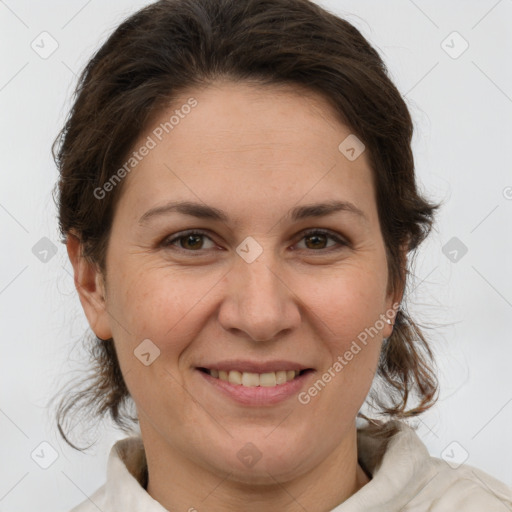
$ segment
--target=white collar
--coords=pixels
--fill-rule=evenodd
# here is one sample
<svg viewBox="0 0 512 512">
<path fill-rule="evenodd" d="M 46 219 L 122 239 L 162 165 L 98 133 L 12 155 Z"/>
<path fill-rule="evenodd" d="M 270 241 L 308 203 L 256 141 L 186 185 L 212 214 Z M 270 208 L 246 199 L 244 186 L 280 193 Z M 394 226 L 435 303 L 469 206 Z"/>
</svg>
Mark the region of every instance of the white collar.
<svg viewBox="0 0 512 512">
<path fill-rule="evenodd" d="M 450 468 L 444 461 L 430 456 L 427 449 L 414 430 L 403 422 L 392 421 L 399 431 L 388 440 L 374 436 L 364 429 L 358 427 L 357 436 L 359 461 L 362 467 L 372 475 L 372 480 L 344 502 L 330 512 L 393 512 L 399 510 L 409 510 L 408 506 L 415 510 L 490 510 L 489 507 L 497 503 L 497 498 L 512 505 L 512 495 L 505 485 L 471 466 L 462 466 L 456 470 Z M 146 492 L 142 485 L 146 469 L 146 459 L 141 437 L 130 437 L 117 442 L 111 450 L 107 468 L 107 482 L 100 491 L 102 500 L 107 506 L 107 510 L 121 510 L 125 512 L 169 512 Z M 429 508 L 435 501 L 441 508 Z"/>
</svg>

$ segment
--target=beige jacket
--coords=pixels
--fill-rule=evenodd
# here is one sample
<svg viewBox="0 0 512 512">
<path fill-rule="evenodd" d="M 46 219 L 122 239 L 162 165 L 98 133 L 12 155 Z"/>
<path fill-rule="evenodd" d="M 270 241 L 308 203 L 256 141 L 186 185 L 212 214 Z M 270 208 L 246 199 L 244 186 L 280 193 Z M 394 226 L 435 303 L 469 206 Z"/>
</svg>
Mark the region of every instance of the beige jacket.
<svg viewBox="0 0 512 512">
<path fill-rule="evenodd" d="M 348 499 L 329 512 L 512 512 L 512 489 L 481 471 L 467 465 L 458 466 L 430 456 L 425 446 L 413 429 L 403 423 L 399 423 L 400 431 L 389 441 L 385 450 L 378 450 L 381 442 L 358 430 L 358 455 L 360 464 L 372 475 L 371 481 Z M 145 468 L 144 448 L 140 437 L 130 437 L 116 443 L 110 453 L 107 470 L 107 482 L 88 499 L 70 512 L 132 512 L 168 512 L 146 492 L 141 484 Z M 384 452 L 380 460 L 375 460 L 375 453 Z"/>
</svg>

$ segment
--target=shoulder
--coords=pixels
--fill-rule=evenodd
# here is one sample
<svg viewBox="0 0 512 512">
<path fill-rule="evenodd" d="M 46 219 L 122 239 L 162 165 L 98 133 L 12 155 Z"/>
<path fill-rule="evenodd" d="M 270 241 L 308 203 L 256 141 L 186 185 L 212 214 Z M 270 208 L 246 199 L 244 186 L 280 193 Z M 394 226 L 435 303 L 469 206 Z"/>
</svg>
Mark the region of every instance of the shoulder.
<svg viewBox="0 0 512 512">
<path fill-rule="evenodd" d="M 147 468 L 144 447 L 141 437 L 136 436 L 118 440 L 111 448 L 107 465 L 107 479 L 104 485 L 69 512 L 92 512 L 118 510 L 125 512 L 132 511 L 150 511 L 160 512 L 165 510 L 145 491 L 143 482 Z"/>
<path fill-rule="evenodd" d="M 432 481 L 425 488 L 427 498 L 431 501 L 432 511 L 457 509 L 467 511 L 479 511 L 483 510 L 491 512 L 495 510 L 504 512 L 512 509 L 512 490 L 508 486 L 482 471 L 469 465 L 461 465 L 455 469 L 451 467 L 443 460 L 434 457 L 430 457 L 429 465 L 431 466 Z"/>
<path fill-rule="evenodd" d="M 449 510 L 458 510 L 466 512 L 500 512 L 512 511 L 512 489 L 484 472 L 469 465 L 451 466 L 445 461 L 431 455 L 413 428 L 402 422 L 394 421 L 375 429 L 364 429 L 359 432 L 358 443 L 358 454 L 360 462 L 372 475 L 372 480 L 355 495 L 354 503 L 361 503 L 360 508 L 346 509 L 351 510 L 379 511 L 386 510 L 445 512 Z"/>
</svg>

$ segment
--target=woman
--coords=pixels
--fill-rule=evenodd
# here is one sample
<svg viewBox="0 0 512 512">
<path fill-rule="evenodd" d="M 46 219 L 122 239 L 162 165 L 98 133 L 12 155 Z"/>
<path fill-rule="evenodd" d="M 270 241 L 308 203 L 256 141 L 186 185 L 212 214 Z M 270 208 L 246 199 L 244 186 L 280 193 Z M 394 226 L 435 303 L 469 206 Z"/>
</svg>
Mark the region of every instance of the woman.
<svg viewBox="0 0 512 512">
<path fill-rule="evenodd" d="M 383 511 L 510 510 L 512 492 L 503 484 L 471 466 L 455 467 L 430 456 L 414 431 L 402 419 L 423 413 L 436 402 L 437 386 L 429 344 L 406 311 L 403 294 L 407 280 L 407 257 L 428 235 L 438 206 L 421 197 L 416 188 L 411 148 L 412 124 L 409 112 L 377 53 L 354 27 L 307 0 L 172 0 L 153 3 L 124 22 L 90 61 L 80 79 L 74 106 L 57 142 L 56 158 L 59 169 L 59 219 L 83 309 L 96 338 L 94 353 L 97 373 L 86 390 L 67 397 L 59 407 L 59 427 L 66 441 L 65 418 L 76 408 L 92 407 L 100 415 L 107 413 L 129 432 L 129 407 L 133 402 L 141 432 L 117 443 L 110 454 L 107 483 L 74 511 L 229 511 Z M 366 401 L 389 420 L 377 420 L 360 412 Z"/>
</svg>

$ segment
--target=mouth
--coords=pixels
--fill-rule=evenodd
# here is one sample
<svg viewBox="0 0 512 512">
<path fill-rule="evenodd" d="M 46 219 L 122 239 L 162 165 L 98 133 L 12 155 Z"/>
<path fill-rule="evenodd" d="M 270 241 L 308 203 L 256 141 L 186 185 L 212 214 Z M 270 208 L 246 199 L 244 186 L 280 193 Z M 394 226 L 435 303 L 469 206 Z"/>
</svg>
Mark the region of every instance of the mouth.
<svg viewBox="0 0 512 512">
<path fill-rule="evenodd" d="M 262 373 L 247 372 L 243 372 L 236 370 L 222 370 L 203 368 L 198 368 L 198 370 L 209 375 L 212 378 L 235 385 L 239 385 L 245 387 L 278 387 L 295 380 L 307 373 L 313 372 L 313 369 L 280 370 Z"/>
<path fill-rule="evenodd" d="M 286 359 L 262 360 L 233 359 L 211 362 L 204 361 L 199 365 L 195 366 L 195 373 L 200 379 L 196 381 L 204 393 L 212 393 L 212 400 L 218 400 L 213 397 L 226 397 L 230 400 L 244 406 L 261 407 L 274 406 L 292 399 L 314 379 L 315 369 L 296 361 Z"/>
</svg>

